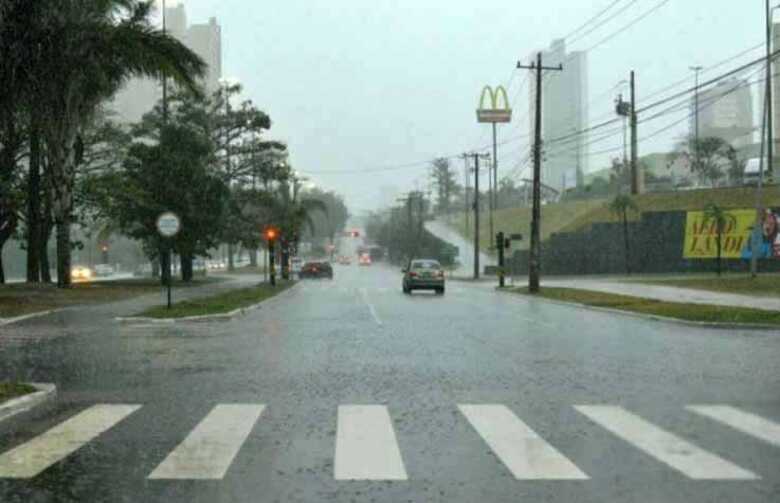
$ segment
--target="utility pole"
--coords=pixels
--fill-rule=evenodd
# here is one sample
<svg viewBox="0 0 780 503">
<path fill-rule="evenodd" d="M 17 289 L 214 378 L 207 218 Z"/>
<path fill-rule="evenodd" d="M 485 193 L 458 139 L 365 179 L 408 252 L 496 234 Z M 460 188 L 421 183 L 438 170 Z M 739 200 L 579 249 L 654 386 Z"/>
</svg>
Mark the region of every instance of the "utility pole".
<svg viewBox="0 0 780 503">
<path fill-rule="evenodd" d="M 540 214 L 542 143 L 542 70 L 557 71 L 563 71 L 563 66 L 551 67 L 544 67 L 542 63 L 542 55 L 539 51 L 536 63 L 527 66 L 517 63 L 517 68 L 536 71 L 536 95 L 535 118 L 535 139 L 533 149 L 534 165 L 533 188 L 533 200 L 530 249 L 529 254 L 529 293 L 538 293 L 540 285 L 541 253 L 540 226 Z"/>
<path fill-rule="evenodd" d="M 700 160 L 699 151 L 699 142 L 700 138 L 699 129 L 699 74 L 703 67 L 701 66 L 692 66 L 688 68 L 695 72 L 695 90 L 694 107 L 695 123 L 694 127 L 695 131 L 695 150 L 694 155 L 697 166 Z"/>
<path fill-rule="evenodd" d="M 470 187 L 470 182 L 468 162 L 468 154 L 461 154 L 464 161 L 464 207 L 466 230 L 470 227 L 469 191 Z"/>
<path fill-rule="evenodd" d="M 635 78 L 635 73 L 632 69 L 630 76 L 631 107 L 630 114 L 631 140 L 631 195 L 641 194 L 642 188 L 638 166 L 638 155 L 637 122 L 636 103 Z"/>
<path fill-rule="evenodd" d="M 773 108 L 772 69 L 772 16 L 774 8 L 770 8 L 770 0 L 766 0 L 765 4 L 766 6 L 766 104 L 767 112 L 766 133 L 768 137 L 767 146 L 767 172 L 771 174 L 773 170 L 774 136 L 773 133 Z"/>
<path fill-rule="evenodd" d="M 486 160 L 490 159 L 490 154 L 481 154 L 474 152 L 468 154 L 464 154 L 465 157 L 470 157 L 474 159 L 474 200 L 473 204 L 474 214 L 474 279 L 479 279 L 480 275 L 479 244 L 480 214 L 479 216 L 480 206 L 479 175 L 479 163 L 480 159 Z"/>
</svg>

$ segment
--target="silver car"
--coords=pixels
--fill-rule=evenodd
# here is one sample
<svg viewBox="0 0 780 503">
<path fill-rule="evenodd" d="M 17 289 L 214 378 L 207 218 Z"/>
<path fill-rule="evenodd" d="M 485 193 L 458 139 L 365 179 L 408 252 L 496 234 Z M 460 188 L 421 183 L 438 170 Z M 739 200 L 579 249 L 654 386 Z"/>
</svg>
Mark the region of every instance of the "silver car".
<svg viewBox="0 0 780 503">
<path fill-rule="evenodd" d="M 445 275 L 441 265 L 438 261 L 430 259 L 414 259 L 409 262 L 408 266 L 401 270 L 404 274 L 402 287 L 404 294 L 409 294 L 414 290 L 418 289 L 427 290 L 433 290 L 440 295 L 444 294 L 445 290 Z"/>
</svg>

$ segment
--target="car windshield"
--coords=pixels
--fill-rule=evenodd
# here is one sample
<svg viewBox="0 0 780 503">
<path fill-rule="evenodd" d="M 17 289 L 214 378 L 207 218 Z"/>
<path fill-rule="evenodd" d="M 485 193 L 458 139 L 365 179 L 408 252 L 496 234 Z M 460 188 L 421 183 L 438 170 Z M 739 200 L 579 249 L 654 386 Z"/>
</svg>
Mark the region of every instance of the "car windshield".
<svg viewBox="0 0 780 503">
<path fill-rule="evenodd" d="M 160 502 L 165 503 L 504 503 L 780 503 L 780 0 L 0 0 L 0 503 Z"/>
</svg>

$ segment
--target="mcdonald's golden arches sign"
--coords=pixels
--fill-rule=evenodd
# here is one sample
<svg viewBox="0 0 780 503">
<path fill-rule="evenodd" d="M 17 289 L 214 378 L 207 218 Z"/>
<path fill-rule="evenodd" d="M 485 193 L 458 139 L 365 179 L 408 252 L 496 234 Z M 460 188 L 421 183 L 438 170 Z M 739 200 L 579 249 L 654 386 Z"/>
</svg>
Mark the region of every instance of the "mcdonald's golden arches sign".
<svg viewBox="0 0 780 503">
<path fill-rule="evenodd" d="M 478 123 L 507 123 L 511 121 L 512 111 L 509 104 L 507 92 L 503 86 L 498 86 L 495 90 L 490 86 L 485 86 L 482 91 L 477 112 Z M 485 98 L 490 98 L 489 108 L 486 108 Z"/>
</svg>

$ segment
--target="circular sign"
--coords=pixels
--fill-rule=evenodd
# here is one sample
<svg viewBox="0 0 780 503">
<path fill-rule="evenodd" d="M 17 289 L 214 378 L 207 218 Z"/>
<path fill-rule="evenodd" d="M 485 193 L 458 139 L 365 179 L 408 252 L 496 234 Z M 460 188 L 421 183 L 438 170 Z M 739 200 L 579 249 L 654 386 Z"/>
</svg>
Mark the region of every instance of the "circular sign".
<svg viewBox="0 0 780 503">
<path fill-rule="evenodd" d="M 163 237 L 170 238 L 175 236 L 180 230 L 181 226 L 181 222 L 178 216 L 171 212 L 165 212 L 158 217 L 156 225 L 158 231 Z"/>
</svg>

